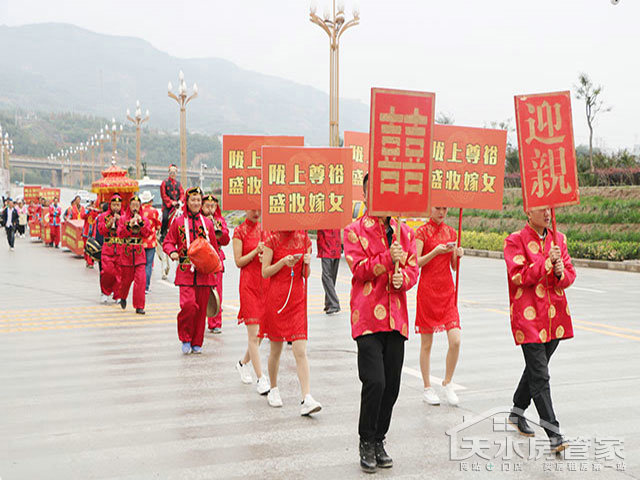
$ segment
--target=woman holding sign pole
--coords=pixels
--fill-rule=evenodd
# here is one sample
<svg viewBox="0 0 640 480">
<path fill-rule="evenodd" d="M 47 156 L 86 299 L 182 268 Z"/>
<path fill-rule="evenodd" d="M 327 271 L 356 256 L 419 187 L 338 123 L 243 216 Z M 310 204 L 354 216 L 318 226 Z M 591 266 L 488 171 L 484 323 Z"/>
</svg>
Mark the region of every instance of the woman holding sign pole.
<svg viewBox="0 0 640 480">
<path fill-rule="evenodd" d="M 417 308 L 415 330 L 421 336 L 420 363 L 424 386 L 423 400 L 430 405 L 440 405 L 440 399 L 430 383 L 430 356 L 434 332 L 446 331 L 449 345 L 446 360 L 446 368 L 445 377 L 442 383 L 444 394 L 449 404 L 458 405 L 459 401 L 451 383 L 459 355 L 461 338 L 459 313 L 456 304 L 455 289 L 451 271 L 457 269 L 457 259 L 463 256 L 464 252 L 461 247 L 456 247 L 457 234 L 455 230 L 444 222 L 448 211 L 447 207 L 432 207 L 430 220 L 418 229 L 416 237 L 416 246 L 418 261 L 421 272 L 417 295 Z"/>
<path fill-rule="evenodd" d="M 293 353 L 296 361 L 298 378 L 300 383 L 302 396 L 301 415 L 306 416 L 320 411 L 322 407 L 310 394 L 309 366 L 306 353 L 307 335 L 307 290 L 306 282 L 310 274 L 311 242 L 305 230 L 270 232 L 266 237 L 263 248 L 262 267 L 262 277 L 270 279 L 266 295 L 265 315 L 260 326 L 260 337 L 270 339 L 270 353 L 268 361 L 268 368 L 271 388 L 267 396 L 270 407 L 279 407 L 283 405 L 277 385 L 277 379 L 280 357 L 284 342 L 292 342 Z"/>
</svg>

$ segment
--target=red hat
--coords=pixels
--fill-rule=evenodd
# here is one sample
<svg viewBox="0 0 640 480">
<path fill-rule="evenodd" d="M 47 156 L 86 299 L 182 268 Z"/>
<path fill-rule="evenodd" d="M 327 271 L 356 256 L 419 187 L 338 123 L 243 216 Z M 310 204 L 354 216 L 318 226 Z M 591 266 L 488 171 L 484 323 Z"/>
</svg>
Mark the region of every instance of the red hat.
<svg viewBox="0 0 640 480">
<path fill-rule="evenodd" d="M 114 193 L 111 197 L 110 199 L 110 203 L 115 201 L 122 202 L 122 198 L 119 193 Z"/>
</svg>

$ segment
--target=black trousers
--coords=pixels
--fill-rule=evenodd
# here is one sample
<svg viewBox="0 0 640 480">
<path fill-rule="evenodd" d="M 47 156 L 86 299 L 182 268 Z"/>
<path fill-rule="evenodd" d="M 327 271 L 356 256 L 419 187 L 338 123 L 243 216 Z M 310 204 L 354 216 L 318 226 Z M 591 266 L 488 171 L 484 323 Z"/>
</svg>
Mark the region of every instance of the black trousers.
<svg viewBox="0 0 640 480">
<path fill-rule="evenodd" d="M 26 225 L 17 224 L 17 233 L 21 235 L 24 235 L 25 233 Z"/>
<path fill-rule="evenodd" d="M 325 304 L 324 309 L 325 311 L 336 310 L 340 310 L 340 305 L 338 297 L 335 290 L 335 286 L 339 267 L 340 259 L 326 258 L 321 258 L 322 272 L 322 283 L 325 293 Z"/>
<path fill-rule="evenodd" d="M 169 225 L 169 222 L 170 210 L 164 206 L 162 208 L 162 213 L 161 234 L 161 241 L 164 241 L 164 239 L 167 233 Z"/>
<path fill-rule="evenodd" d="M 559 340 L 555 339 L 545 343 L 530 343 L 521 345 L 525 361 L 525 368 L 513 398 L 514 406 L 524 411 L 533 400 L 540 418 L 543 422 L 542 426 L 550 437 L 559 435 L 559 423 L 556 418 L 552 403 L 550 385 L 550 378 L 548 366 L 551 357 L 559 344 Z"/>
<path fill-rule="evenodd" d="M 399 393 L 404 355 L 405 338 L 397 331 L 391 332 L 381 332 L 357 337 L 359 378 L 362 383 L 359 425 L 359 435 L 361 440 L 368 441 L 383 441 L 389 428 L 393 409 Z"/>
<path fill-rule="evenodd" d="M 5 227 L 6 234 L 8 242 L 10 248 L 14 248 L 15 238 L 15 227 L 11 226 L 13 227 Z"/>
</svg>

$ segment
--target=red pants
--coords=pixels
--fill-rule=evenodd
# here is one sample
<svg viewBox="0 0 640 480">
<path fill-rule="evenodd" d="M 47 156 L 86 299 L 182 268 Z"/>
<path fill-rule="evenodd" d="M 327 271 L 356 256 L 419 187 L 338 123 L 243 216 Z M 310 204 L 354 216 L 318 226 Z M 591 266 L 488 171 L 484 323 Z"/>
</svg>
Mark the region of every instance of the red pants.
<svg viewBox="0 0 640 480">
<path fill-rule="evenodd" d="M 121 278 L 121 271 L 119 263 L 119 255 L 111 256 L 103 254 L 101 258 L 102 265 L 102 269 L 100 277 L 100 282 L 101 290 L 104 295 L 110 295 L 113 293 L 115 300 L 119 299 Z"/>
<path fill-rule="evenodd" d="M 51 225 L 50 227 L 51 237 L 51 242 L 52 242 L 54 246 L 59 246 L 60 242 L 61 228 L 60 226 L 55 226 Z"/>
<path fill-rule="evenodd" d="M 132 282 L 133 284 L 133 293 L 132 298 L 133 307 L 137 309 L 144 309 L 145 305 L 145 293 L 146 277 L 145 264 L 140 264 L 135 266 L 121 265 L 121 274 L 120 293 L 119 298 L 123 299 L 127 299 Z"/>
<path fill-rule="evenodd" d="M 208 317 L 208 329 L 218 328 L 222 328 L 222 277 L 223 273 L 221 272 L 216 275 L 217 284 L 215 288 L 220 298 L 220 312 L 214 317 Z"/>
<path fill-rule="evenodd" d="M 202 346 L 204 336 L 207 305 L 210 293 L 210 286 L 180 286 L 180 305 L 181 309 L 177 316 L 178 330 L 178 335 L 181 342 L 190 342 L 192 346 Z"/>
</svg>

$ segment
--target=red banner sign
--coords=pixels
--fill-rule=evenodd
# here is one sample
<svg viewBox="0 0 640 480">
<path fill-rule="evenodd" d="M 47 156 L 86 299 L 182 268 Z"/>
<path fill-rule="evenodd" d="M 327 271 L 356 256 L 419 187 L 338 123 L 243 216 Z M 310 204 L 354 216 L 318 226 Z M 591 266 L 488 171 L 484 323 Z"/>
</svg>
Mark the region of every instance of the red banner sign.
<svg viewBox="0 0 640 480">
<path fill-rule="evenodd" d="M 222 205 L 225 210 L 237 210 L 260 209 L 262 181 L 261 172 L 261 146 L 304 146 L 304 137 L 298 136 L 259 136 L 237 135 L 223 135 L 223 178 Z"/>
<path fill-rule="evenodd" d="M 37 186 L 25 185 L 23 188 L 23 194 L 24 200 L 26 205 L 29 205 L 32 201 L 38 203 L 40 198 L 41 186 Z"/>
<path fill-rule="evenodd" d="M 372 215 L 381 216 L 387 215 L 400 216 L 426 216 L 429 210 L 433 124 L 435 97 L 434 93 L 393 90 L 373 88 L 371 94 L 370 154 L 371 154 L 369 186 L 369 210 Z"/>
<path fill-rule="evenodd" d="M 528 95 L 519 95 L 515 97 L 515 105 L 524 209 L 579 204 L 578 176 L 573 134 L 570 92 L 562 92 Z"/>
<path fill-rule="evenodd" d="M 49 204 L 50 203 L 55 199 L 60 200 L 60 189 L 58 188 L 41 188 L 40 195 L 40 196 L 45 198 Z"/>
<path fill-rule="evenodd" d="M 352 150 L 348 148 L 312 147 L 275 147 L 265 146 L 262 150 L 262 177 L 264 181 L 262 192 L 262 225 L 265 230 L 292 230 L 341 229 L 351 221 L 352 193 L 351 179 L 352 173 Z"/>
<path fill-rule="evenodd" d="M 75 254 L 79 256 L 84 256 L 84 240 L 82 236 L 82 231 L 84 223 L 84 220 L 69 220 L 62 223 L 61 228 L 62 246 L 68 248 Z"/>
<path fill-rule="evenodd" d="M 445 125 L 434 125 L 432 177 L 431 182 L 431 205 L 464 208 L 502 210 L 507 131 L 502 130 L 486 129 Z"/>
<path fill-rule="evenodd" d="M 352 174 L 353 196 L 353 200 L 364 200 L 363 187 L 362 189 L 364 175 L 369 172 L 369 157 L 370 139 L 368 133 L 360 132 L 344 131 L 344 146 L 352 148 L 352 155 L 353 169 Z"/>
</svg>

